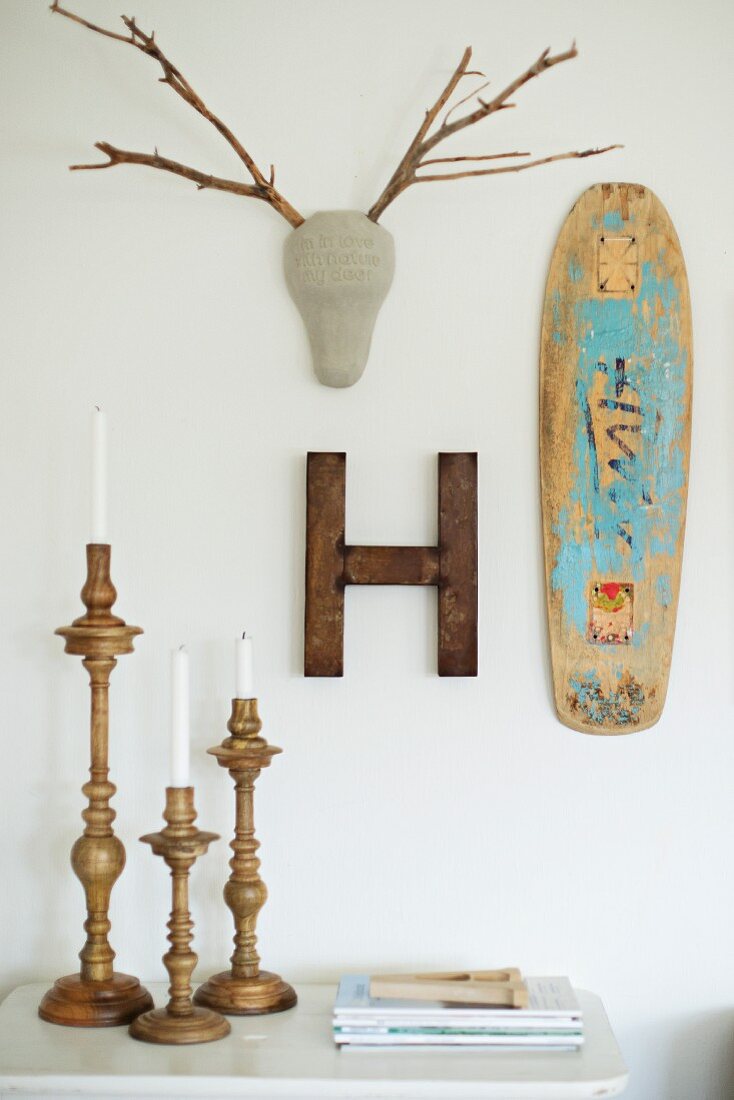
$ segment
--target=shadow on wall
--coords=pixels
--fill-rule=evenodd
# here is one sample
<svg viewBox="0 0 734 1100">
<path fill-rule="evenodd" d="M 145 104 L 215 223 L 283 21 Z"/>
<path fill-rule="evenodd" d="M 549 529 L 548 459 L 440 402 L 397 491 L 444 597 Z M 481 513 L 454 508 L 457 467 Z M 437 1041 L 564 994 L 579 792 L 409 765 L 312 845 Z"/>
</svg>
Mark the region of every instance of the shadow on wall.
<svg viewBox="0 0 734 1100">
<path fill-rule="evenodd" d="M 734 1009 L 721 1012 L 710 1012 L 688 1019 L 685 1024 L 675 1030 L 670 1057 L 669 1086 L 665 1094 L 668 1100 L 693 1100 L 697 1097 L 706 1097 L 712 1100 L 730 1100 L 734 1095 Z"/>
</svg>

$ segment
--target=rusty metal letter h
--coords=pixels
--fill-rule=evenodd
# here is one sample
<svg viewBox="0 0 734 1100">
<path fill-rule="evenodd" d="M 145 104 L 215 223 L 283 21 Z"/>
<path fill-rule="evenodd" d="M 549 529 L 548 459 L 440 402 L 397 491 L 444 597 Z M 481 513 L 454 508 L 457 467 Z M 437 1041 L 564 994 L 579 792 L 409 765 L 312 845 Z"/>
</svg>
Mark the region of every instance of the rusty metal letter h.
<svg viewBox="0 0 734 1100">
<path fill-rule="evenodd" d="M 433 585 L 438 589 L 438 675 L 443 676 L 477 676 L 477 627 L 478 618 L 477 453 L 440 453 L 438 457 L 438 546 L 429 547 L 346 546 L 345 541 L 346 454 L 331 452 L 310 452 L 307 463 L 307 519 L 305 629 L 305 677 L 342 677 L 345 586 L 353 584 Z"/>
</svg>

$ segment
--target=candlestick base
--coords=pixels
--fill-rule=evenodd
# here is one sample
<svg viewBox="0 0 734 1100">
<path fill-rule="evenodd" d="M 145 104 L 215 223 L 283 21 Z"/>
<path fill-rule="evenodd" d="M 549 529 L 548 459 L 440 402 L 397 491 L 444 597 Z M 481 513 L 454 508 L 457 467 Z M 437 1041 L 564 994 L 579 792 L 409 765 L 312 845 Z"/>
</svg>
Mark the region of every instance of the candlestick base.
<svg viewBox="0 0 734 1100">
<path fill-rule="evenodd" d="M 294 1006 L 298 1000 L 295 990 L 277 974 L 260 970 L 256 976 L 248 978 L 237 978 L 229 970 L 214 975 L 198 989 L 194 996 L 195 1003 L 214 1009 L 222 1013 L 234 1015 L 256 1015 L 282 1012 Z"/>
<path fill-rule="evenodd" d="M 109 980 L 84 981 L 78 973 L 59 978 L 45 995 L 39 1007 L 39 1016 L 44 1020 L 55 1024 L 76 1027 L 109 1027 L 129 1024 L 140 1014 L 153 1007 L 153 999 L 136 977 L 115 972 Z"/>
<path fill-rule="evenodd" d="M 143 1041 L 161 1044 L 177 1045 L 202 1043 L 220 1039 L 230 1034 L 230 1025 L 220 1014 L 203 1007 L 193 1007 L 192 1011 L 185 1015 L 172 1015 L 168 1008 L 161 1008 L 139 1015 L 130 1026 L 129 1033 L 133 1038 Z"/>
</svg>

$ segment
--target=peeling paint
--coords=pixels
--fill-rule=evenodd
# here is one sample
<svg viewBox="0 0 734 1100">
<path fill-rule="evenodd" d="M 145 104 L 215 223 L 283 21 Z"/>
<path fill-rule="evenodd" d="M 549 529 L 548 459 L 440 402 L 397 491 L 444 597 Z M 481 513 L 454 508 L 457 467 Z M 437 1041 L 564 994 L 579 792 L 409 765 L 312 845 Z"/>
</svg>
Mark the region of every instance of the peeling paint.
<svg viewBox="0 0 734 1100">
<path fill-rule="evenodd" d="M 569 682 L 572 692 L 568 700 L 572 710 L 583 723 L 593 726 L 612 725 L 622 727 L 633 727 L 639 723 L 641 710 L 645 702 L 645 692 L 641 684 L 628 672 L 622 673 L 616 688 L 605 695 L 602 689 L 601 681 L 595 669 L 591 669 L 586 672 L 570 678 Z"/>
<path fill-rule="evenodd" d="M 552 300 L 553 322 L 553 339 L 556 344 L 566 344 L 566 337 L 562 327 L 561 316 L 561 297 L 560 292 L 557 288 L 553 294 Z"/>
<path fill-rule="evenodd" d="M 569 260 L 568 269 L 568 275 L 572 282 L 577 283 L 581 281 L 584 275 L 584 270 L 579 261 L 578 256 L 574 256 Z"/>
<path fill-rule="evenodd" d="M 637 296 L 583 299 L 574 306 L 578 347 L 575 388 L 579 417 L 573 448 L 574 478 L 567 505 L 562 509 L 555 529 L 560 545 L 551 580 L 554 590 L 561 590 L 565 617 L 583 636 L 586 624 L 591 575 L 629 576 L 634 583 L 642 581 L 646 568 L 657 555 L 674 555 L 683 517 L 685 478 L 683 441 L 687 355 L 677 341 L 678 292 L 671 278 L 659 278 L 659 265 L 647 262 L 642 265 L 641 282 Z"/>
<path fill-rule="evenodd" d="M 660 605 L 665 608 L 669 607 L 673 598 L 671 580 L 669 574 L 662 574 L 658 576 L 656 583 L 656 597 Z"/>
<path fill-rule="evenodd" d="M 605 230 L 620 230 L 623 228 L 624 224 L 621 213 L 615 210 L 605 213 L 603 219 L 603 225 Z"/>
</svg>

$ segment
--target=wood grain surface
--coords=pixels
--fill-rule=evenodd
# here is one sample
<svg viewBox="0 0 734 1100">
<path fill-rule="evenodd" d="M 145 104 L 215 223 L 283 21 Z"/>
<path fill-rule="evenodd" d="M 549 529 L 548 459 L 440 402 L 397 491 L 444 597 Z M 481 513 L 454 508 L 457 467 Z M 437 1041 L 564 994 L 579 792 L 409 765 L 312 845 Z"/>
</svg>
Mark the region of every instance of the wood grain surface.
<svg viewBox="0 0 734 1100">
<path fill-rule="evenodd" d="M 689 462 L 692 373 L 691 319 L 687 279 L 679 242 L 668 214 L 654 193 L 638 184 L 597 184 L 583 193 L 564 224 L 552 258 L 544 303 L 540 377 L 540 462 L 548 612 L 555 701 L 559 719 L 574 730 L 599 734 L 620 734 L 648 728 L 660 718 L 666 696 L 675 627 L 685 523 Z"/>
</svg>

